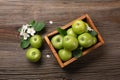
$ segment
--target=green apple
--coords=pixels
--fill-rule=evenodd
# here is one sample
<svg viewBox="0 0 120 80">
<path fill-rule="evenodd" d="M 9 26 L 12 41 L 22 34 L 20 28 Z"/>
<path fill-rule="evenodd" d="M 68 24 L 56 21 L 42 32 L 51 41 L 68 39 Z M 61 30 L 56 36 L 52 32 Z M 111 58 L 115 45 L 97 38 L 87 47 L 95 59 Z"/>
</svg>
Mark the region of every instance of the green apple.
<svg viewBox="0 0 120 80">
<path fill-rule="evenodd" d="M 84 32 L 88 32 L 89 30 L 88 31 L 89 27 L 88 23 L 84 22 L 87 28 L 88 29 Z"/>
<path fill-rule="evenodd" d="M 72 25 L 72 30 L 77 34 L 81 34 L 87 31 L 87 27 L 84 21 L 80 20 L 75 20 Z"/>
<path fill-rule="evenodd" d="M 30 38 L 30 43 L 33 48 L 40 48 L 42 45 L 42 41 L 43 43 L 42 38 L 40 35 L 35 35 Z"/>
<path fill-rule="evenodd" d="M 74 33 L 72 29 L 73 28 L 69 28 L 67 31 L 67 35 L 74 36 L 72 37 L 77 37 L 77 34 Z"/>
<path fill-rule="evenodd" d="M 93 40 L 93 45 L 97 43 L 97 39 L 94 35 Z"/>
<path fill-rule="evenodd" d="M 91 46 L 92 46 L 93 42 L 93 38 L 91 34 L 87 33 L 84 33 L 80 35 L 79 34 L 78 39 L 79 43 L 82 47 L 87 48 Z"/>
<path fill-rule="evenodd" d="M 52 45 L 57 49 L 59 49 L 63 48 L 62 42 L 63 40 L 63 36 L 58 34 L 58 35 L 53 36 L 51 40 Z"/>
<path fill-rule="evenodd" d="M 72 58 L 72 52 L 64 49 L 62 49 L 58 51 L 58 54 L 59 56 L 62 61 L 66 61 Z"/>
<path fill-rule="evenodd" d="M 77 38 L 76 38 L 72 36 L 66 35 L 65 37 L 64 35 L 63 42 L 63 47 L 67 50 L 71 51 L 76 49 L 77 48 L 79 43 L 78 42 Z"/>
<path fill-rule="evenodd" d="M 40 61 L 39 60 L 41 57 L 41 52 L 36 48 L 31 48 L 27 50 L 26 53 L 26 57 L 29 61 L 34 62 Z"/>
<path fill-rule="evenodd" d="M 84 22 L 87 27 L 89 27 L 88 23 Z"/>
</svg>

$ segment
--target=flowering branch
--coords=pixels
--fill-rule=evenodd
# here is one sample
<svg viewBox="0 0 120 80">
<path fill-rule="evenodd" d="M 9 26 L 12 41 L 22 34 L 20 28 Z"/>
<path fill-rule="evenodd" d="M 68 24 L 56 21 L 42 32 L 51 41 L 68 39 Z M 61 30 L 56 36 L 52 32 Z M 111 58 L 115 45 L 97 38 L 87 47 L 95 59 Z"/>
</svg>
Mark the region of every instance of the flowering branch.
<svg viewBox="0 0 120 80">
<path fill-rule="evenodd" d="M 23 48 L 27 48 L 30 44 L 29 40 L 31 36 L 33 36 L 38 32 L 42 30 L 45 26 L 45 23 L 41 22 L 37 22 L 34 20 L 33 20 L 28 24 L 22 25 L 22 27 L 17 30 L 20 32 L 21 40 L 21 47 Z"/>
</svg>

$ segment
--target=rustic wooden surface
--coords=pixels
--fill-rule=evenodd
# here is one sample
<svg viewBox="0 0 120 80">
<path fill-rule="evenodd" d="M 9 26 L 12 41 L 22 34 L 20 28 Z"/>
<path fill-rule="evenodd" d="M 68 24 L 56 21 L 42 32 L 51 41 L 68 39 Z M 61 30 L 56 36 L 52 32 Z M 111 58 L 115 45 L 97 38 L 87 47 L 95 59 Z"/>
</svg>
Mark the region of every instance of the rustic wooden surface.
<svg viewBox="0 0 120 80">
<path fill-rule="evenodd" d="M 120 78 L 120 1 L 118 0 L 0 0 L 0 80 L 119 80 Z M 42 36 L 55 30 L 58 26 L 62 26 L 71 21 L 79 17 L 85 13 L 88 13 L 101 33 L 105 41 L 105 45 L 93 51 L 89 54 L 81 58 L 70 65 L 64 69 L 61 69 L 57 62 L 56 61 L 50 50 L 45 42 L 44 43 L 42 50 L 42 58 L 40 62 L 36 63 L 32 63 L 28 61 L 25 57 L 25 51 L 27 51 L 22 49 L 21 50 L 19 42 L 20 44 L 19 36 L 17 30 L 22 24 L 27 24 L 30 20 L 34 19 L 38 21 L 43 21 L 46 23 L 46 27 L 44 31 L 42 32 Z M 51 21 L 55 22 L 51 25 L 49 24 L 49 20 L 53 20 Z M 52 56 L 50 58 L 46 58 L 47 53 L 48 54 Z"/>
</svg>

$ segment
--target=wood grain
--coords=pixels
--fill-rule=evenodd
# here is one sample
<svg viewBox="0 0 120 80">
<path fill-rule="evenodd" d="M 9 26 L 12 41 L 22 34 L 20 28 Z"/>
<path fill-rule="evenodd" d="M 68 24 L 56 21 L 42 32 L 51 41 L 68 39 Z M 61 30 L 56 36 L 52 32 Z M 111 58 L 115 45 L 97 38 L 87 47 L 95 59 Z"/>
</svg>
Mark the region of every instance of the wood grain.
<svg viewBox="0 0 120 80">
<path fill-rule="evenodd" d="M 119 80 L 120 78 L 120 13 L 120 1 L 118 0 L 0 0 L 0 80 Z M 20 46 L 19 34 L 16 30 L 23 24 L 27 24 L 30 20 L 34 19 L 38 21 L 43 21 L 46 23 L 46 27 L 44 31 L 40 33 L 43 36 L 51 32 L 57 28 L 58 26 L 62 26 L 71 21 L 79 17 L 85 13 L 88 13 L 99 30 L 105 41 L 105 45 L 93 51 L 89 54 L 81 58 L 73 63 L 69 66 L 64 69 L 61 69 L 55 59 L 50 50 L 48 46 L 45 42 L 41 50 L 42 52 L 42 59 L 37 63 L 32 63 L 28 61 L 25 57 L 25 52 L 26 50 L 21 49 Z M 47 53 L 48 54 L 52 56 L 50 58 L 46 58 Z M 55 23 L 51 24 L 49 24 L 49 20 L 51 20 Z"/>
</svg>

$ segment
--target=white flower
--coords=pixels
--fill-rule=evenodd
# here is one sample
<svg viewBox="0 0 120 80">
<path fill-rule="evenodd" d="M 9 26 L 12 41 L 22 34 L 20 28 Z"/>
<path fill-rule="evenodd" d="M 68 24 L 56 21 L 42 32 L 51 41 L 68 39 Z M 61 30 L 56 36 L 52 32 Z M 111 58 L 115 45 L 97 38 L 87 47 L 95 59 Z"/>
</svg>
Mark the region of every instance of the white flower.
<svg viewBox="0 0 120 80">
<path fill-rule="evenodd" d="M 93 31 L 93 30 L 86 22 L 87 30 L 89 31 Z"/>
<path fill-rule="evenodd" d="M 87 29 L 89 31 L 93 31 L 93 29 L 92 28 L 88 26 Z"/>
<path fill-rule="evenodd" d="M 27 40 L 28 37 L 30 37 L 30 35 L 24 32 L 23 35 L 23 39 L 26 40 Z"/>
<path fill-rule="evenodd" d="M 46 57 L 48 58 L 52 57 L 51 56 L 47 54 Z"/>
<path fill-rule="evenodd" d="M 33 25 L 27 24 L 25 25 L 29 27 Z"/>
<path fill-rule="evenodd" d="M 23 30 L 25 32 L 27 30 L 28 26 L 28 24 L 24 25 L 23 25 L 21 30 Z"/>
<path fill-rule="evenodd" d="M 35 32 L 34 28 L 28 28 L 27 30 L 27 34 L 28 33 L 33 36 L 35 33 Z"/>
<path fill-rule="evenodd" d="M 22 30 L 21 28 L 20 35 L 21 36 L 23 36 L 24 32 L 23 28 Z"/>
<path fill-rule="evenodd" d="M 24 41 L 25 40 L 29 37 L 31 36 L 27 33 L 25 32 L 28 30 L 29 26 L 32 26 L 28 24 L 25 24 L 24 26 L 23 24 L 20 32 L 20 36 L 23 36 Z"/>
<path fill-rule="evenodd" d="M 53 21 L 49 21 L 50 24 L 53 24 Z"/>
<path fill-rule="evenodd" d="M 29 24 L 25 24 L 24 26 L 23 24 L 20 32 L 20 34 L 22 37 L 30 25 Z"/>
</svg>

